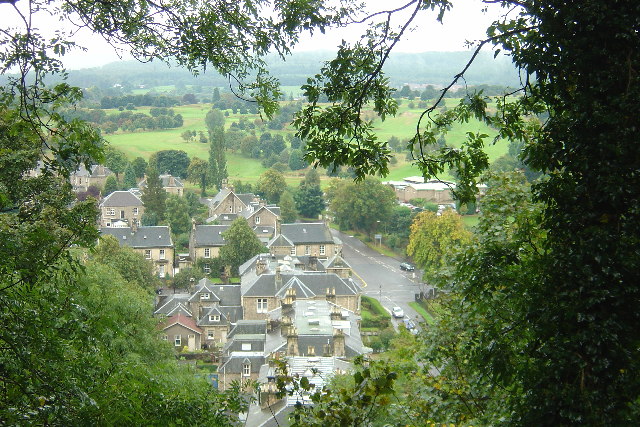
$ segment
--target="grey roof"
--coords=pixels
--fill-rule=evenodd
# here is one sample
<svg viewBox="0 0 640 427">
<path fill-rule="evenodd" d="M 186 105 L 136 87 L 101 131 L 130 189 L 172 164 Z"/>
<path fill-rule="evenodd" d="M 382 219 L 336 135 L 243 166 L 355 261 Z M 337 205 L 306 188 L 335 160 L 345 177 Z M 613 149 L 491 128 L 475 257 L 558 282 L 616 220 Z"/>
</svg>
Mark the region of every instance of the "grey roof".
<svg viewBox="0 0 640 427">
<path fill-rule="evenodd" d="M 102 204 L 101 202 L 100 207 L 117 207 L 132 206 L 134 207 L 139 206 L 143 206 L 142 200 L 130 191 L 114 191 L 103 199 Z"/>
<path fill-rule="evenodd" d="M 100 231 L 102 235 L 111 235 L 117 238 L 120 244 L 134 248 L 140 248 L 173 247 L 169 226 L 144 226 L 139 228 L 134 232 L 130 227 L 118 228 L 101 228 Z"/>
<path fill-rule="evenodd" d="M 225 245 L 225 241 L 223 240 L 222 233 L 231 227 L 228 225 L 196 225 L 194 231 L 194 243 L 195 247 L 202 247 L 221 246 Z"/>
<path fill-rule="evenodd" d="M 351 267 L 344 259 L 340 254 L 336 254 L 331 258 L 323 264 L 327 269 L 332 268 L 351 268 Z"/>
<path fill-rule="evenodd" d="M 161 298 L 161 299 L 157 305 L 154 314 L 161 314 L 169 316 L 171 312 L 179 306 L 186 307 L 189 299 L 189 294 L 173 294 Z"/>
<path fill-rule="evenodd" d="M 241 288 L 239 284 L 217 284 L 212 282 L 207 278 L 202 278 L 198 283 L 195 292 L 196 294 L 200 290 L 206 289 L 213 294 L 219 299 L 219 304 L 222 308 L 229 306 L 241 306 L 241 294 L 240 290 Z"/>
<path fill-rule="evenodd" d="M 281 216 L 281 208 L 277 206 L 273 205 L 268 205 L 264 207 L 269 210 L 279 217 Z"/>
<path fill-rule="evenodd" d="M 197 326 L 219 326 L 225 324 L 228 320 L 221 307 L 213 306 L 202 316 L 202 318 L 197 321 Z M 210 320 L 210 316 L 219 316 L 219 321 Z"/>
<path fill-rule="evenodd" d="M 215 215 L 215 216 L 208 219 L 207 218 L 207 222 L 217 221 L 222 224 L 227 226 L 229 225 L 239 217 L 239 214 L 233 213 L 220 213 L 222 214 Z"/>
<path fill-rule="evenodd" d="M 110 169 L 105 166 L 101 165 L 92 165 L 89 172 L 83 165 L 79 165 L 81 166 L 72 174 L 79 177 L 84 177 L 86 176 L 96 178 L 102 176 L 106 176 L 113 175 L 113 173 Z"/>
<path fill-rule="evenodd" d="M 223 188 L 211 199 L 209 203 L 211 207 L 215 207 L 221 203 L 232 191 L 231 190 L 227 188 Z"/>
<path fill-rule="evenodd" d="M 251 193 L 236 194 L 234 193 L 240 200 L 245 206 L 249 206 L 251 202 L 253 202 L 257 197 L 255 194 Z"/>
<path fill-rule="evenodd" d="M 267 329 L 266 320 L 239 320 L 233 328 L 229 332 L 228 337 L 230 338 L 237 334 L 265 334 Z"/>
<path fill-rule="evenodd" d="M 257 373 L 260 371 L 260 367 L 266 362 L 266 358 L 264 354 L 249 352 L 245 352 L 246 354 L 241 354 L 244 352 L 236 352 L 228 357 L 218 369 L 218 372 L 227 373 L 231 374 L 232 373 L 238 374 L 242 373 L 243 365 L 247 363 L 251 364 L 251 373 Z"/>
<path fill-rule="evenodd" d="M 333 243 L 334 241 L 329 229 L 324 223 L 295 223 L 291 224 L 281 224 L 281 234 L 285 235 L 287 238 L 295 244 L 329 243 Z"/>
<path fill-rule="evenodd" d="M 173 187 L 185 187 L 180 177 L 174 177 L 170 174 L 162 174 L 158 176 L 162 183 L 162 188 Z M 142 189 L 146 187 L 146 178 L 145 178 L 137 184 Z M 173 184 L 171 181 L 173 178 Z"/>
<path fill-rule="evenodd" d="M 314 296 L 325 295 L 327 288 L 335 288 L 336 295 L 355 295 L 361 291 L 360 287 L 351 279 L 342 279 L 334 273 L 297 272 L 292 274 L 288 273 L 281 273 L 282 278 L 281 283 L 276 284 L 276 273 L 266 273 L 258 276 L 253 282 L 246 285 L 243 296 L 275 296 L 282 288 L 293 287 L 298 291 L 304 289 L 304 295 L 298 294 L 300 298 L 311 298 Z M 291 280 L 295 277 L 296 280 Z"/>
<path fill-rule="evenodd" d="M 280 234 L 276 236 L 268 243 L 267 247 L 277 246 L 282 247 L 291 247 L 295 246 L 293 242 L 285 236 L 282 234 Z"/>
</svg>

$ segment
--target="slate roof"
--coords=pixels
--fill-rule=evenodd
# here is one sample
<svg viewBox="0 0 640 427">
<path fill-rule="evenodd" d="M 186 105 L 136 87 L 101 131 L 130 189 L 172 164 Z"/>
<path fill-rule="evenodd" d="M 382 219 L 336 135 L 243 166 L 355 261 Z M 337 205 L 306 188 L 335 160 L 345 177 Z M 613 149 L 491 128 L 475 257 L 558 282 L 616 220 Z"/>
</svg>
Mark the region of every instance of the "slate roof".
<svg viewBox="0 0 640 427">
<path fill-rule="evenodd" d="M 351 267 L 344 259 L 340 254 L 336 254 L 331 258 L 323 264 L 326 269 L 333 268 L 351 268 Z"/>
<path fill-rule="evenodd" d="M 266 362 L 266 357 L 260 352 L 234 352 L 234 354 L 230 355 L 224 363 L 218 368 L 218 372 L 227 373 L 233 373 L 237 374 L 242 373 L 243 365 L 247 363 L 251 364 L 251 373 L 257 373 L 260 371 L 260 367 Z"/>
<path fill-rule="evenodd" d="M 194 243 L 195 247 L 223 246 L 227 243 L 223 240 L 222 233 L 231 227 L 228 225 L 196 225 L 194 232 Z"/>
<path fill-rule="evenodd" d="M 281 234 L 286 236 L 289 240 L 295 244 L 329 243 L 335 243 L 328 227 L 323 223 L 295 223 L 291 224 L 281 224 Z"/>
<path fill-rule="evenodd" d="M 251 193 L 246 193 L 238 194 L 234 193 L 240 200 L 245 206 L 248 206 L 257 198 L 255 194 Z"/>
<path fill-rule="evenodd" d="M 167 319 L 167 320 L 164 324 L 163 330 L 165 330 L 173 325 L 178 324 L 187 328 L 199 334 L 203 334 L 203 330 L 197 326 L 193 318 L 192 317 L 188 317 L 182 314 L 177 314 Z"/>
<path fill-rule="evenodd" d="M 104 200 L 100 203 L 100 207 L 117 207 L 132 206 L 134 207 L 139 206 L 143 206 L 142 200 L 130 191 L 114 191 L 103 199 Z"/>
<path fill-rule="evenodd" d="M 169 226 L 143 226 L 138 228 L 135 232 L 130 227 L 116 228 L 101 228 L 100 231 L 102 235 L 111 235 L 117 238 L 120 244 L 134 248 L 142 248 L 173 247 Z"/>
<path fill-rule="evenodd" d="M 268 243 L 267 247 L 277 246 L 280 247 L 291 247 L 295 246 L 294 243 L 285 236 L 282 234 L 280 234 L 276 236 Z"/>
<path fill-rule="evenodd" d="M 360 292 L 360 287 L 357 283 L 350 279 L 342 279 L 334 273 L 297 272 L 295 273 L 281 273 L 282 279 L 281 284 L 276 284 L 276 277 L 275 273 L 266 273 L 258 276 L 252 283 L 247 283 L 244 287 L 243 296 L 257 297 L 260 296 L 274 296 L 284 288 L 289 287 L 296 287 L 296 292 L 304 290 L 304 298 L 312 298 L 319 295 L 326 295 L 326 288 L 335 288 L 336 295 L 354 295 Z M 298 294 L 301 298 L 303 294 Z"/>
<path fill-rule="evenodd" d="M 95 178 L 101 176 L 106 176 L 113 175 L 113 173 L 110 169 L 105 166 L 101 165 L 92 165 L 89 172 L 83 165 L 79 165 L 81 166 L 72 174 L 79 177 L 93 177 Z"/>
<path fill-rule="evenodd" d="M 181 294 L 174 294 L 163 297 L 157 305 L 154 314 L 162 314 L 167 316 L 171 316 L 172 311 L 176 309 L 176 307 L 181 306 L 186 307 L 188 302 L 189 294 L 183 293 Z"/>
<path fill-rule="evenodd" d="M 239 320 L 233 328 L 229 332 L 228 337 L 230 338 L 238 334 L 240 335 L 245 334 L 265 334 L 267 329 L 266 321 L 262 320 Z"/>
<path fill-rule="evenodd" d="M 158 176 L 162 183 L 162 187 L 164 188 L 185 187 L 180 177 L 174 177 L 170 174 L 162 174 Z M 137 185 L 143 190 L 146 186 L 146 177 Z M 171 185 L 171 180 L 173 177 L 173 185 Z"/>
<path fill-rule="evenodd" d="M 219 326 L 224 324 L 228 321 L 227 317 L 223 312 L 221 307 L 213 306 L 205 313 L 201 319 L 197 321 L 198 326 Z M 210 320 L 210 316 L 219 316 L 219 321 Z"/>
</svg>

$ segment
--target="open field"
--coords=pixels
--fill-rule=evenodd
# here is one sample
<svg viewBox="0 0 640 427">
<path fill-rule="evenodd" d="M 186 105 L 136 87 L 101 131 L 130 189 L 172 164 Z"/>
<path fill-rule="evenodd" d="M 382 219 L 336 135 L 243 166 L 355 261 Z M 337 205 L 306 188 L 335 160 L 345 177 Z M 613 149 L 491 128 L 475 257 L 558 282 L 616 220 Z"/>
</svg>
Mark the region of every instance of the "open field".
<svg viewBox="0 0 640 427">
<path fill-rule="evenodd" d="M 174 149 L 185 151 L 190 157 L 197 157 L 207 160 L 209 145 L 196 142 L 184 142 L 180 135 L 186 130 L 206 131 L 204 120 L 211 104 L 196 104 L 173 107 L 174 113 L 183 115 L 184 125 L 180 128 L 145 132 L 141 131 L 130 133 L 121 132 L 104 136 L 111 144 L 124 152 L 130 160 L 138 156 L 148 159 L 155 151 Z M 421 112 L 418 108 L 409 109 L 409 101 L 403 100 L 396 117 L 390 117 L 384 122 L 377 121 L 374 128 L 381 139 L 388 139 L 394 136 L 402 140 L 408 139 L 414 134 L 417 121 Z M 227 156 L 229 176 L 230 180 L 240 180 L 254 183 L 265 170 L 259 160 L 246 158 L 229 152 Z M 496 134 L 494 130 L 477 121 L 473 120 L 468 123 L 454 126 L 446 137 L 447 142 L 458 147 L 464 139 L 467 132 L 478 132 L 485 133 L 491 137 Z M 390 166 L 389 175 L 381 179 L 399 180 L 408 176 L 421 175 L 419 169 L 406 160 L 406 152 L 396 154 L 397 163 Z M 495 145 L 491 144 L 485 148 L 491 162 L 507 152 L 507 144 L 502 142 Z M 243 115 L 230 113 L 226 118 L 226 128 L 243 117 L 250 121 L 258 120 L 260 115 L 250 114 Z M 297 185 L 304 175 L 304 171 L 286 173 L 286 180 L 289 185 Z M 290 134 L 295 131 L 287 126 L 284 130 L 266 130 L 274 134 Z M 285 94 L 299 90 L 298 87 L 282 87 Z M 458 99 L 446 99 L 446 104 L 449 108 L 457 103 Z M 135 110 L 149 114 L 150 108 L 139 108 Z M 444 173 L 439 179 L 451 179 L 451 175 Z M 118 111 L 109 109 L 108 113 Z M 417 99 L 414 104 L 418 104 Z"/>
</svg>

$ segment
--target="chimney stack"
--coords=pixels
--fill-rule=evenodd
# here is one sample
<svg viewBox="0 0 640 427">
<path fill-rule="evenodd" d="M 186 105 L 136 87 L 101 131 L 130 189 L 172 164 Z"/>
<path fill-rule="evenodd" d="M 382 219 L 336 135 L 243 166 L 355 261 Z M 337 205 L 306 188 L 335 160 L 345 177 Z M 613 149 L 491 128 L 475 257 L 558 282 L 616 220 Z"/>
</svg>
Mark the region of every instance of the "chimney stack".
<svg viewBox="0 0 640 427">
<path fill-rule="evenodd" d="M 299 356 L 298 343 L 298 338 L 297 327 L 293 326 L 289 328 L 287 336 L 287 356 Z"/>
<path fill-rule="evenodd" d="M 333 340 L 333 356 L 338 357 L 345 357 L 346 354 L 345 349 L 345 337 L 343 331 L 339 329 L 334 329 Z"/>
</svg>

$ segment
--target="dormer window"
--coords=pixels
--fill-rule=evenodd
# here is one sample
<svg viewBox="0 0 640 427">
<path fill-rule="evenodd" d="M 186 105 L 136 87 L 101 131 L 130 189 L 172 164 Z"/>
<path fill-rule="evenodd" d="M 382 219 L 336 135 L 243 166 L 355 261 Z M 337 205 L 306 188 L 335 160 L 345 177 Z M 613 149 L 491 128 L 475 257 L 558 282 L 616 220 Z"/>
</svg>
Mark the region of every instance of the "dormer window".
<svg viewBox="0 0 640 427">
<path fill-rule="evenodd" d="M 209 300 L 210 298 L 210 294 L 208 293 L 201 293 L 200 298 L 202 300 Z"/>
<path fill-rule="evenodd" d="M 218 315 L 209 315 L 209 321 L 213 322 L 217 322 L 220 321 L 220 316 Z"/>
</svg>

